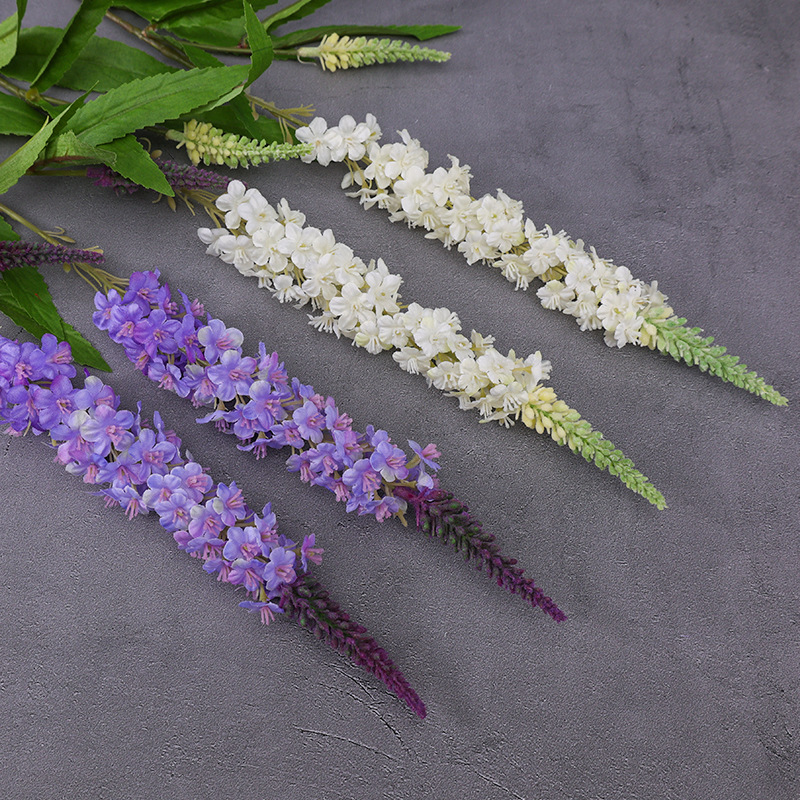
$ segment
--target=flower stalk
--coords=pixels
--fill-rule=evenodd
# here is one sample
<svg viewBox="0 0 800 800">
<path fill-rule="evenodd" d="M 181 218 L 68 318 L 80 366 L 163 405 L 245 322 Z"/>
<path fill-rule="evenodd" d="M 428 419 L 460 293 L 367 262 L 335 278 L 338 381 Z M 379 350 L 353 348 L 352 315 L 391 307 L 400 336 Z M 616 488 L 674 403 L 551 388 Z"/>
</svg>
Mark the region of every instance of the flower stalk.
<svg viewBox="0 0 800 800">
<path fill-rule="evenodd" d="M 542 284 L 535 293 L 545 308 L 572 315 L 583 330 L 602 330 L 607 344 L 619 348 L 631 344 L 648 347 L 708 372 L 779 406 L 789 401 L 708 337 L 701 337 L 699 328 L 687 328 L 685 319 L 677 317 L 655 281 L 649 284 L 635 278 L 626 267 L 617 265 L 561 231 L 557 233 L 547 225 L 541 228 L 525 217 L 522 204 L 502 191 L 476 199 L 470 195 L 470 168 L 451 156 L 452 166 L 428 171 L 429 154 L 407 131 L 400 131 L 402 141 L 379 146 L 381 132 L 372 114 L 361 124 L 348 115 L 341 118 L 338 126 L 329 127 L 321 117 L 296 132 L 298 140 L 313 144 L 314 153 L 302 159 L 321 163 L 342 162 L 349 168 L 342 187 L 357 187 L 349 196 L 357 197 L 364 209 L 375 205 L 388 211 L 391 220 L 427 230 L 426 237 L 440 240 L 447 249 L 455 246 L 469 264 L 482 263 L 497 269 L 517 288 L 525 290 L 534 280 Z"/>
</svg>

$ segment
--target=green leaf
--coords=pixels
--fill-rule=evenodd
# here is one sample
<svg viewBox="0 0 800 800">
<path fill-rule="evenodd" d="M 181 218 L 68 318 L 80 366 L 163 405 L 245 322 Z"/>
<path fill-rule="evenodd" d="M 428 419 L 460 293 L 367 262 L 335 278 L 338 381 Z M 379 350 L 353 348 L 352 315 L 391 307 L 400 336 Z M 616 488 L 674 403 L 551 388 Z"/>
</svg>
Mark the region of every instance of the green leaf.
<svg viewBox="0 0 800 800">
<path fill-rule="evenodd" d="M 17 12 L 14 12 L 11 16 L 0 23 L 0 66 L 4 66 L 12 60 L 15 54 L 18 43 L 18 35 L 19 29 Z"/>
<path fill-rule="evenodd" d="M 243 0 L 244 15 L 247 39 L 251 52 L 251 65 L 246 85 L 250 85 L 255 80 L 270 66 L 273 56 L 271 39 L 260 22 L 248 0 Z"/>
<path fill-rule="evenodd" d="M 135 78 L 141 78 L 178 70 L 157 60 L 148 53 L 126 44 L 94 35 L 88 42 L 73 64 L 58 81 L 58 85 L 71 89 L 82 91 L 90 90 L 107 91 Z M 16 55 L 3 71 L 7 76 L 32 83 L 42 61 L 54 48 L 61 33 L 60 29 L 48 27 L 36 27 L 21 30 Z"/>
<path fill-rule="evenodd" d="M 225 66 L 223 62 L 211 53 L 197 46 L 184 42 L 176 42 L 183 51 L 195 67 L 202 68 Z"/>
<path fill-rule="evenodd" d="M 61 38 L 33 82 L 32 87 L 42 92 L 57 83 L 79 55 L 91 38 L 110 5 L 110 0 L 83 0 L 74 16 L 64 30 Z"/>
<path fill-rule="evenodd" d="M 363 25 L 330 25 L 297 31 L 278 37 L 273 37 L 273 46 L 274 50 L 294 47 L 316 41 L 327 35 L 334 33 L 351 36 L 404 36 L 423 41 L 459 31 L 461 26 L 437 25 L 385 26 Z"/>
<path fill-rule="evenodd" d="M 0 194 L 4 193 L 10 189 L 36 160 L 52 134 L 58 121 L 58 117 L 41 127 L 39 131 L 17 150 L 4 160 L 0 165 Z"/>
<path fill-rule="evenodd" d="M 110 151 L 115 157 L 114 163 L 109 165 L 118 173 L 124 177 L 144 187 L 168 196 L 174 196 L 174 192 L 163 173 L 149 154 L 133 135 L 128 135 L 103 145 L 103 150 Z"/>
<path fill-rule="evenodd" d="M 113 140 L 146 126 L 157 124 L 193 110 L 215 105 L 240 92 L 248 71 L 246 66 L 233 66 L 183 71 L 133 80 L 88 103 L 75 114 L 70 126 L 86 143 L 99 145 Z"/>
<path fill-rule="evenodd" d="M 21 237 L 15 231 L 2 215 L 0 215 L 0 241 L 19 241 Z"/>
<path fill-rule="evenodd" d="M 40 129 L 44 121 L 42 115 L 20 98 L 0 93 L 0 134 L 6 134 L 26 136 L 32 136 Z"/>
<path fill-rule="evenodd" d="M 56 159 L 78 163 L 109 163 L 109 157 L 111 162 L 108 166 L 112 166 L 116 158 L 114 154 L 87 143 L 77 137 L 73 131 L 69 130 L 56 136 L 49 141 L 44 152 L 44 157 L 48 159 Z"/>
<path fill-rule="evenodd" d="M 264 20 L 263 24 L 266 31 L 268 32 L 290 21 L 297 20 L 310 15 L 315 11 L 327 4 L 331 0 L 297 0 L 287 7 L 276 12 Z"/>
<path fill-rule="evenodd" d="M 20 26 L 26 9 L 27 0 L 17 0 L 17 11 L 0 24 L 0 67 L 4 67 L 14 56 L 16 51 L 19 35 Z"/>
<path fill-rule="evenodd" d="M 74 359 L 81 364 L 110 372 L 110 368 L 101 355 L 80 333 L 63 320 L 56 308 L 46 284 L 39 272 L 33 266 L 24 266 L 5 271 L 0 280 L 0 310 L 15 322 L 33 335 L 40 338 L 46 333 L 51 333 L 62 341 L 66 341 L 70 344 Z"/>
</svg>

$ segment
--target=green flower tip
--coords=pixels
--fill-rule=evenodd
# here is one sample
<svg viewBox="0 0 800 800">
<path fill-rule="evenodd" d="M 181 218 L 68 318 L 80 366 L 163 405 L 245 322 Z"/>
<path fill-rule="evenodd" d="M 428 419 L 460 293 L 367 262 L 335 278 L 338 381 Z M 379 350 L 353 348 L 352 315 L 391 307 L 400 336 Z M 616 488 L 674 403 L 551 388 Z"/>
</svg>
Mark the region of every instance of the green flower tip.
<svg viewBox="0 0 800 800">
<path fill-rule="evenodd" d="M 752 371 L 735 356 L 726 353 L 726 347 L 713 344 L 715 338 L 701 336 L 701 329 L 687 327 L 685 318 L 671 317 L 667 319 L 653 319 L 648 321 L 654 333 L 647 342 L 647 346 L 669 355 L 678 361 L 682 361 L 691 366 L 695 366 L 760 397 L 778 406 L 787 406 L 788 399 Z"/>
</svg>

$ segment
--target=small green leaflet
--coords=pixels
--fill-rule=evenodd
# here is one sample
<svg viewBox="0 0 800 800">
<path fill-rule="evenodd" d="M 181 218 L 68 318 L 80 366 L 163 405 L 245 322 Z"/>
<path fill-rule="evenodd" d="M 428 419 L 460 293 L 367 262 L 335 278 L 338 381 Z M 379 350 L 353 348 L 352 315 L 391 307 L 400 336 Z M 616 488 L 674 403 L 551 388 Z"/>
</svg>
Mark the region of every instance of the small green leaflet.
<svg viewBox="0 0 800 800">
<path fill-rule="evenodd" d="M 245 66 L 233 66 L 183 71 L 134 80 L 108 92 L 87 104 L 76 113 L 69 127 L 87 143 L 100 145 L 150 125 L 154 125 L 201 107 L 218 102 L 241 91 L 249 69 Z"/>
<path fill-rule="evenodd" d="M 240 5 L 237 0 L 120 0 L 113 4 L 118 7 L 128 9 L 151 22 L 159 25 L 163 22 L 168 22 L 174 18 L 190 16 L 198 17 L 220 6 L 226 7 L 223 12 L 229 16 L 238 16 Z M 257 11 L 274 3 L 278 0 L 257 0 L 253 5 Z M 218 21 L 218 17 L 211 17 L 211 23 Z M 201 17 L 198 21 L 203 22 Z"/>
<path fill-rule="evenodd" d="M 54 304 L 47 286 L 39 272 L 33 266 L 22 266 L 5 271 L 0 280 L 0 311 L 34 336 L 40 337 L 46 333 L 52 333 L 61 341 L 66 341 L 70 344 L 74 359 L 81 364 L 108 372 L 112 370 L 97 350 L 77 331 L 62 319 Z"/>
<path fill-rule="evenodd" d="M 351 36 L 401 36 L 414 38 L 420 41 L 424 41 L 459 31 L 461 26 L 439 25 L 377 26 L 373 25 L 329 25 L 301 30 L 278 37 L 273 37 L 273 46 L 275 50 L 294 47 L 316 41 L 327 35 L 334 33 Z"/>
<path fill-rule="evenodd" d="M 5 134 L 25 136 L 33 136 L 41 128 L 44 121 L 42 114 L 31 107 L 20 98 L 0 93 L 0 134 Z"/>
<path fill-rule="evenodd" d="M 88 42 L 71 66 L 58 81 L 58 86 L 81 91 L 93 90 L 107 91 L 133 79 L 145 77 L 178 70 L 159 61 L 148 53 L 124 43 L 94 35 Z M 53 49 L 61 33 L 60 29 L 48 27 L 34 27 L 21 30 L 15 57 L 3 70 L 6 76 L 32 83 L 42 62 Z"/>
<path fill-rule="evenodd" d="M 56 84 L 76 59 L 94 34 L 97 27 L 111 4 L 109 0 L 83 0 L 74 16 L 63 32 L 62 36 L 34 80 L 32 86 L 42 92 Z"/>
<path fill-rule="evenodd" d="M 77 137 L 71 129 L 56 136 L 49 141 L 44 151 L 44 158 L 49 159 L 58 159 L 72 164 L 103 163 L 109 163 L 109 158 L 112 166 L 116 159 L 115 155 L 107 150 L 103 150 L 93 145 L 87 144 Z"/>
</svg>

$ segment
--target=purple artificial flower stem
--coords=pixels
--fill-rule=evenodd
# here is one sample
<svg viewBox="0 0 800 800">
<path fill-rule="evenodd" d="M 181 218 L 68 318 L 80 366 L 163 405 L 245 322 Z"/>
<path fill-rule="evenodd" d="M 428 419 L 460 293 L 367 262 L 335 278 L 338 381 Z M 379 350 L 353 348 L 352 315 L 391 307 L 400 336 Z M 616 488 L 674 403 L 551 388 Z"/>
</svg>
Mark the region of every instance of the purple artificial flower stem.
<svg viewBox="0 0 800 800">
<path fill-rule="evenodd" d="M 379 647 L 363 626 L 356 623 L 337 605 L 310 572 L 306 572 L 290 585 L 284 585 L 279 603 L 286 614 L 320 638 L 325 640 L 336 650 L 351 657 L 354 662 L 376 676 L 397 696 L 404 701 L 421 719 L 426 717 L 426 707 L 383 649 Z"/>
<path fill-rule="evenodd" d="M 56 461 L 100 490 L 108 506 L 122 507 L 129 518 L 155 511 L 163 528 L 172 534 L 178 546 L 205 562 L 204 569 L 224 581 L 242 586 L 250 598 L 239 605 L 260 612 L 265 623 L 281 610 L 373 674 L 423 718 L 426 709 L 403 676 L 369 634 L 334 603 L 317 581 L 305 572 L 307 560 L 320 560 L 314 536 L 307 537 L 301 548 L 302 570 L 296 563 L 293 543 L 278 535 L 269 503 L 260 516 L 247 507 L 236 485 L 216 484 L 196 462 L 184 458 L 178 436 L 166 430 L 157 414 L 154 430 L 142 424 L 139 415 L 119 408 L 120 399 L 107 384 L 90 376 L 83 389 L 72 388 L 71 380 L 76 374 L 69 345 L 46 333 L 40 346 L 21 344 L 0 336 L 0 422 L 8 423 L 9 435 L 46 434 L 57 451 Z M 243 554 L 242 545 L 259 544 L 257 553 Z M 230 545 L 236 553 L 226 553 Z"/>
</svg>

